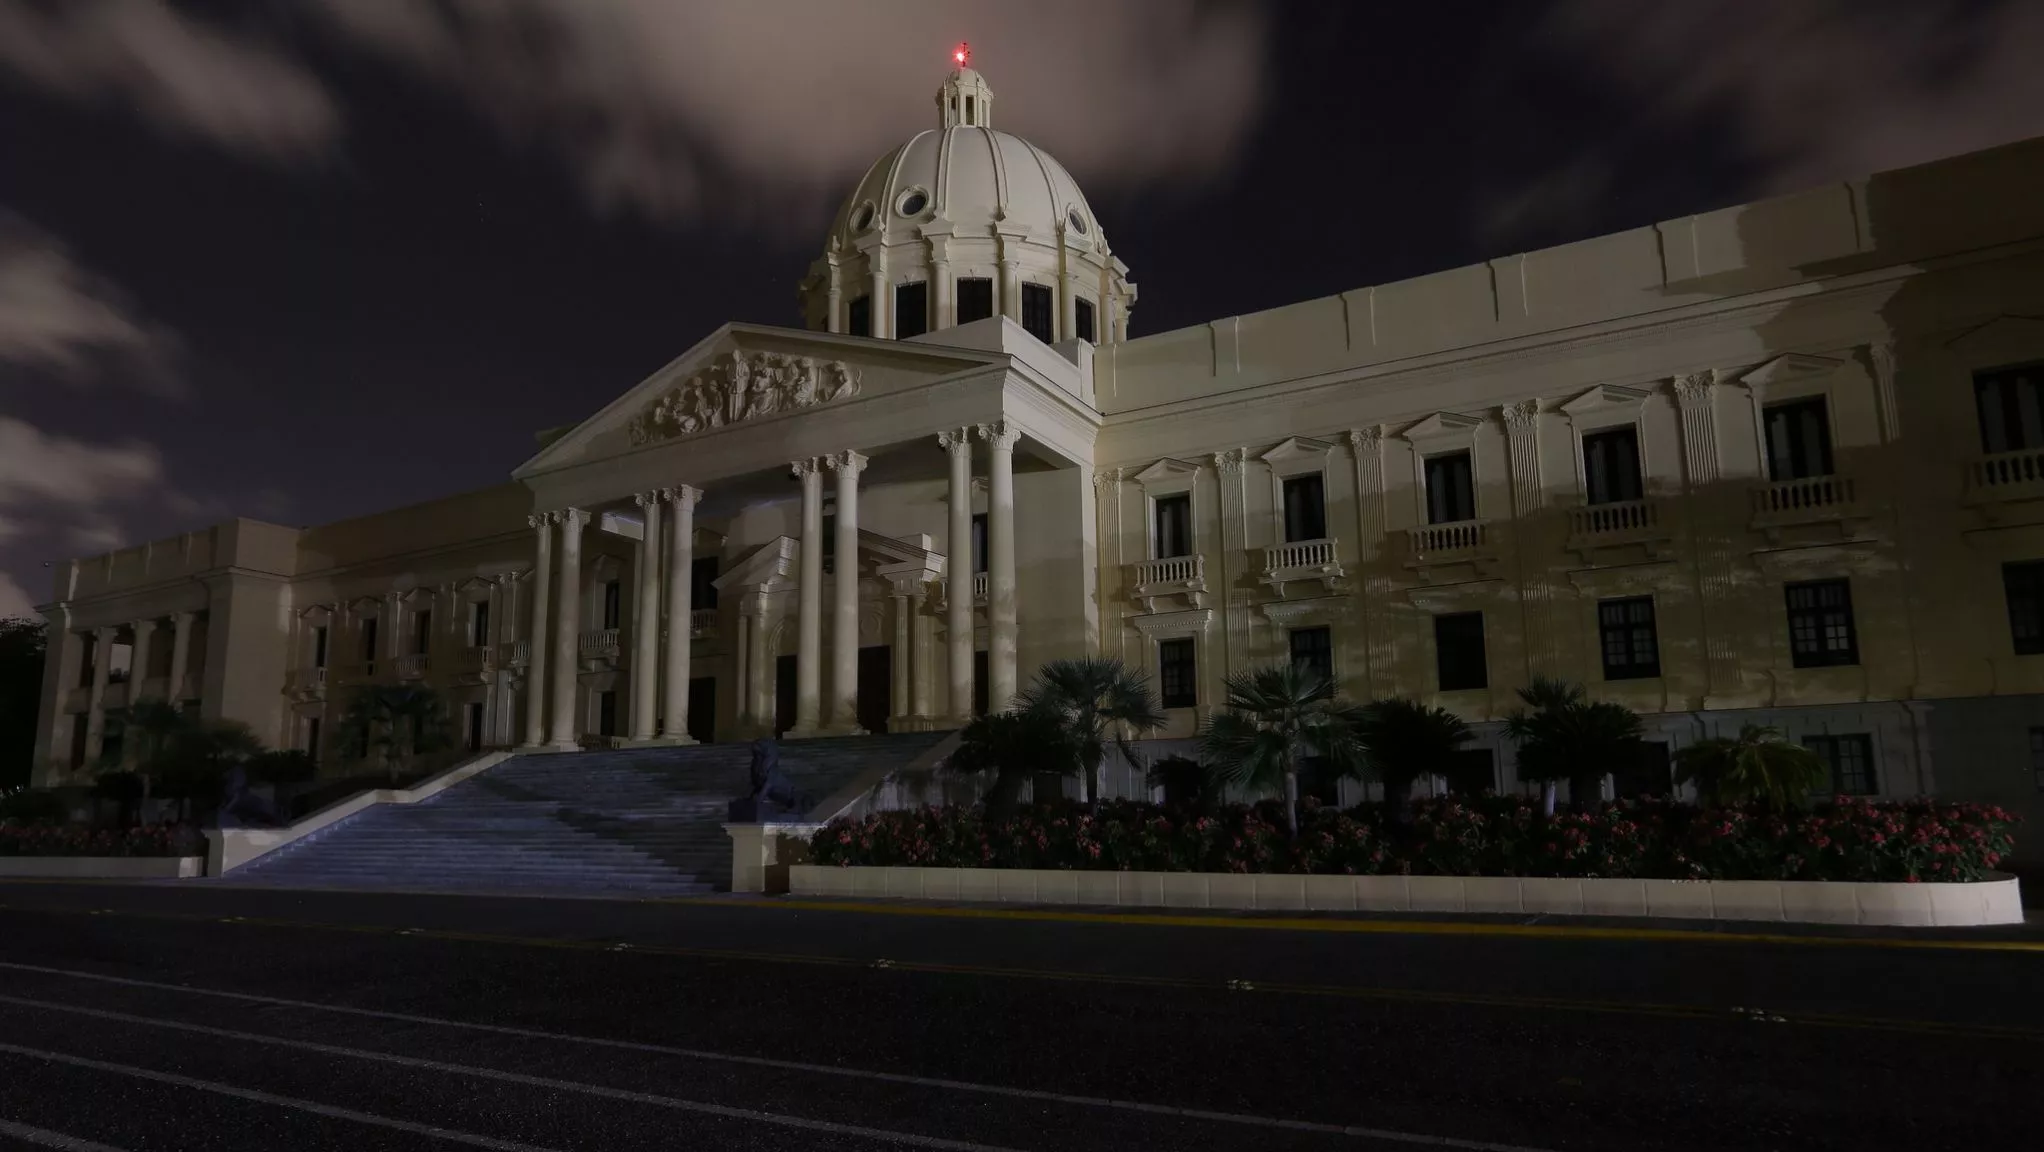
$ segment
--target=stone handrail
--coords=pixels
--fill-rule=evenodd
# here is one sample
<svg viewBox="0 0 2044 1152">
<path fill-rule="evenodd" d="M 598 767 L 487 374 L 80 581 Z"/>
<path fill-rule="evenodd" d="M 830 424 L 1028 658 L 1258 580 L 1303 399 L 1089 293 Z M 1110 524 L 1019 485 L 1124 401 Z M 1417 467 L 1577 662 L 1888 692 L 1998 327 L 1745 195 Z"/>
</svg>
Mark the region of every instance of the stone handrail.
<svg viewBox="0 0 2044 1152">
<path fill-rule="evenodd" d="M 1642 499 L 1590 505 L 1569 510 L 1569 529 L 1572 536 L 1580 537 L 1627 534 L 1652 530 L 1659 527 L 1659 509 L 1656 500 Z"/>
<path fill-rule="evenodd" d="M 1840 476 L 1821 476 L 1773 482 L 1762 485 L 1753 492 L 1754 513 L 1763 516 L 1817 512 L 1849 506 L 1856 501 L 1856 486 L 1853 478 Z"/>
<path fill-rule="evenodd" d="M 1472 519 L 1424 525 L 1407 530 L 1408 549 L 1416 557 L 1437 556 L 1450 553 L 1478 551 L 1488 544 L 1487 520 Z"/>
<path fill-rule="evenodd" d="M 1969 488 L 1990 490 L 2003 487 L 2044 482 L 2044 449 L 2033 448 L 1987 455 L 1971 461 L 1967 466 L 1967 477 Z"/>
<path fill-rule="evenodd" d="M 1266 573 L 1297 569 L 1319 569 L 1333 566 L 1336 562 L 1334 540 L 1323 538 L 1274 545 L 1266 548 Z"/>
<path fill-rule="evenodd" d="M 1204 555 L 1194 554 L 1182 556 L 1140 561 L 1136 563 L 1136 583 L 1141 586 L 1178 582 L 1201 581 L 1204 577 Z"/>
</svg>

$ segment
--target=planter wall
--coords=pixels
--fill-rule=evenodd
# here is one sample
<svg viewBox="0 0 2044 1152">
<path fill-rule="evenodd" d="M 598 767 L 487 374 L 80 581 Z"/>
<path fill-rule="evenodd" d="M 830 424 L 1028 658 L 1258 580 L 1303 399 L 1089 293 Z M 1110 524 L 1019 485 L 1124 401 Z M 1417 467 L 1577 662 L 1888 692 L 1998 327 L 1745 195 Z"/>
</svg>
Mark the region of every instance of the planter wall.
<svg viewBox="0 0 2044 1152">
<path fill-rule="evenodd" d="M 0 877 L 23 878 L 169 879 L 198 877 L 204 873 L 205 858 L 200 856 L 170 857 L 26 857 L 0 857 Z"/>
<path fill-rule="evenodd" d="M 787 870 L 792 894 L 1067 905 L 1289 911 L 1359 911 L 1586 915 L 1874 925 L 1958 927 L 2022 923 L 2023 916 L 2017 881 L 2010 876 L 1974 883 L 1941 884 L 1402 876 L 1291 875 L 794 865 Z"/>
</svg>

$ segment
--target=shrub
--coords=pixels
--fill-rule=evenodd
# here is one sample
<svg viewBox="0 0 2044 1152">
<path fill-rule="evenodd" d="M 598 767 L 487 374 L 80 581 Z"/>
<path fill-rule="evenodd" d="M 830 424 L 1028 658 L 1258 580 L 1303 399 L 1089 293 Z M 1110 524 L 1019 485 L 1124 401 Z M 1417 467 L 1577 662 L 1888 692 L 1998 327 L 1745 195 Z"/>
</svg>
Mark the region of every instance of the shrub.
<svg viewBox="0 0 2044 1152">
<path fill-rule="evenodd" d="M 59 823 L 68 817 L 66 804 L 57 793 L 42 789 L 20 789 L 0 794 L 0 825 L 10 821 L 26 824 Z"/>
<path fill-rule="evenodd" d="M 988 820 L 981 808 L 929 808 L 834 820 L 814 835 L 811 858 L 819 864 L 1091 870 L 1607 877 L 1782 880 L 1959 881 L 1980 879 L 2010 854 L 2016 818 L 1998 807 L 1924 800 L 1879 804 L 1847 798 L 1792 816 L 1752 807 L 1703 808 L 1661 800 L 1619 801 L 1550 816 L 1526 798 L 1489 795 L 1419 801 L 1404 826 L 1388 822 L 1382 805 L 1366 805 L 1345 811 L 1302 800 L 1298 835 L 1286 835 L 1283 803 L 1221 805 L 1208 814 L 1124 800 L 1102 802 L 1093 811 L 1065 801 L 1024 807 L 1006 819 Z"/>
<path fill-rule="evenodd" d="M 157 857 L 196 854 L 197 849 L 188 830 L 171 825 L 153 825 L 116 830 L 96 829 L 83 825 L 0 826 L 0 856 L 67 857 Z"/>
</svg>

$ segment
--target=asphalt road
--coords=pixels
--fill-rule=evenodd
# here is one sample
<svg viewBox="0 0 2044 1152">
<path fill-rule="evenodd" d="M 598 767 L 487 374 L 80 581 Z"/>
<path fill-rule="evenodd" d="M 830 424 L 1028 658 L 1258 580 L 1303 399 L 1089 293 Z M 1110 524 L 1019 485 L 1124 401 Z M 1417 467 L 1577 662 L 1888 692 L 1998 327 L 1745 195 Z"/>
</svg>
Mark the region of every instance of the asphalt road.
<svg viewBox="0 0 2044 1152">
<path fill-rule="evenodd" d="M 0 884 L 0 1148 L 117 1149 L 728 1149 L 1191 1150 L 1993 1148 L 2028 1146 L 2044 1128 L 2044 949 L 1931 947 L 1881 936 L 1744 939 L 1720 935 L 1516 934 L 1510 925 L 1323 922 L 1302 930 L 1225 917 L 1209 923 L 984 911 L 931 915 L 809 902 L 622 902 L 279 892 L 205 886 Z"/>
</svg>

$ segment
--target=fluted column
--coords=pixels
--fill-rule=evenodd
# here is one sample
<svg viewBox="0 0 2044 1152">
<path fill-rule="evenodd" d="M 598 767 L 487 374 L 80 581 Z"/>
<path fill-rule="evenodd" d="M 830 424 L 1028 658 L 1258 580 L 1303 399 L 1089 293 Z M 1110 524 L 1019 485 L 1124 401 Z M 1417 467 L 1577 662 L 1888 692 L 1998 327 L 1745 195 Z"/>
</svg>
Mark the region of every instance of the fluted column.
<svg viewBox="0 0 2044 1152">
<path fill-rule="evenodd" d="M 143 687 L 147 677 L 157 623 L 157 619 L 143 619 L 132 622 L 134 637 L 132 648 L 129 699 L 131 704 L 143 698 Z"/>
<path fill-rule="evenodd" d="M 566 508 L 552 514 L 560 529 L 558 608 L 555 615 L 554 676 L 553 682 L 550 744 L 557 750 L 572 751 L 579 748 L 581 718 L 578 710 L 581 541 L 583 529 L 590 517 L 586 511 L 576 508 Z"/>
<path fill-rule="evenodd" d="M 822 523 L 822 473 L 820 460 L 812 458 L 793 461 L 791 467 L 801 482 L 801 539 L 798 560 L 798 614 L 796 708 L 795 726 L 788 735 L 801 739 L 822 733 L 821 656 L 821 630 L 822 558 L 825 548 Z"/>
<path fill-rule="evenodd" d="M 988 605 L 989 629 L 989 712 L 1007 711 L 1017 691 L 1017 619 L 1013 471 L 1013 448 L 1019 432 L 1006 420 L 978 425 L 979 434 L 989 445 L 989 504 L 988 527 L 989 582 Z"/>
<path fill-rule="evenodd" d="M 845 329 L 843 302 L 843 292 L 840 268 L 833 258 L 828 269 L 829 284 L 827 292 L 828 310 L 825 327 L 831 333 L 843 333 Z"/>
<path fill-rule="evenodd" d="M 1365 678 L 1371 700 L 1395 694 L 1394 647 L 1385 608 L 1391 597 L 1391 583 L 1385 573 L 1382 554 L 1386 538 L 1386 492 L 1383 457 L 1383 429 L 1379 426 L 1369 426 L 1348 432 L 1357 490 L 1358 564 L 1363 592 L 1362 615 L 1366 661 Z"/>
<path fill-rule="evenodd" d="M 733 712 L 740 730 L 747 730 L 753 722 L 753 694 L 751 686 L 751 637 L 755 625 L 750 614 L 750 598 L 748 594 L 740 604 L 737 616 L 737 641 L 734 652 L 736 688 Z"/>
<path fill-rule="evenodd" d="M 911 636 L 911 600 L 912 582 L 898 577 L 892 584 L 892 630 L 890 717 L 897 722 L 892 731 L 906 730 L 898 722 L 911 713 L 911 687 L 915 665 Z"/>
<path fill-rule="evenodd" d="M 908 602 L 911 619 L 911 650 L 914 663 L 911 681 L 911 714 L 921 720 L 927 721 L 934 715 L 931 700 L 932 680 L 929 669 L 934 661 L 930 614 L 924 609 L 929 586 L 925 579 L 918 577 Z"/>
<path fill-rule="evenodd" d="M 1704 649 L 1704 707 L 1728 707 L 1746 696 L 1741 645 L 1732 619 L 1737 585 L 1733 548 L 1725 532 L 1708 530 L 1712 523 L 1734 523 L 1744 518 L 1743 492 L 1721 483 L 1722 459 L 1716 436 L 1714 400 L 1718 381 L 1715 373 L 1708 370 L 1678 377 L 1672 382 L 1683 434 L 1689 523 L 1700 591 L 1698 625 Z"/>
<path fill-rule="evenodd" d="M 934 319 L 933 331 L 955 326 L 956 320 L 955 293 L 955 283 L 950 273 L 948 259 L 934 258 L 931 265 Z"/>
<path fill-rule="evenodd" d="M 773 733 L 777 721 L 774 694 L 775 674 L 773 660 L 767 645 L 768 592 L 763 587 L 748 594 L 752 626 L 746 638 L 750 678 L 746 684 L 748 707 L 756 725 L 764 732 Z"/>
<path fill-rule="evenodd" d="M 172 657 L 166 697 L 173 705 L 181 707 L 183 703 L 184 683 L 187 673 L 189 660 L 191 629 L 197 613 L 186 611 L 173 614 L 173 636 Z"/>
<path fill-rule="evenodd" d="M 889 280 L 886 265 L 885 248 L 875 246 L 869 255 L 870 279 L 870 305 L 869 312 L 872 336 L 879 338 L 892 338 L 894 331 L 891 320 L 893 313 L 892 302 L 888 297 Z"/>
<path fill-rule="evenodd" d="M 527 711 L 523 746 L 534 749 L 545 741 L 546 694 L 545 677 L 550 640 L 548 621 L 552 560 L 552 517 L 548 512 L 528 516 L 528 523 L 535 531 L 535 557 L 532 573 L 531 613 L 526 675 Z"/>
<path fill-rule="evenodd" d="M 662 536 L 662 492 L 651 491 L 635 494 L 634 501 L 643 511 L 643 531 L 636 562 L 636 599 L 634 615 L 635 640 L 631 674 L 633 692 L 630 737 L 633 742 L 651 743 L 657 734 L 656 711 L 659 702 L 658 679 Z"/>
<path fill-rule="evenodd" d="M 1003 259 L 1000 263 L 1000 314 L 1017 323 L 1021 321 L 1019 274 L 1018 262 L 1013 259 Z"/>
<path fill-rule="evenodd" d="M 825 458 L 836 474 L 837 496 L 835 513 L 836 561 L 832 656 L 830 730 L 840 734 L 864 734 L 858 725 L 857 661 L 859 633 L 858 610 L 858 509 L 859 489 L 858 478 L 868 458 L 848 449 Z"/>
<path fill-rule="evenodd" d="M 661 732 L 664 743 L 690 744 L 688 708 L 693 615 L 694 511 L 703 493 L 686 485 L 661 490 L 670 507 L 667 569 L 668 625 L 665 654 L 663 722 Z"/>
<path fill-rule="evenodd" d="M 84 766 L 89 771 L 97 768 L 103 745 L 105 716 L 104 699 L 109 681 L 111 652 L 116 634 L 115 627 L 101 627 L 94 630 L 94 656 L 93 675 L 88 697 L 84 760 Z"/>
<path fill-rule="evenodd" d="M 948 652 L 949 714 L 959 726 L 970 721 L 973 711 L 973 579 L 971 491 L 971 439 L 969 429 L 961 428 L 939 433 L 939 445 L 948 453 L 950 469 L 949 518 L 946 567 Z"/>
<path fill-rule="evenodd" d="M 1536 398 L 1501 408 L 1500 414 L 1505 426 L 1510 470 L 1515 550 L 1519 572 L 1522 625 L 1528 678 L 1558 675 L 1564 662 L 1553 606 L 1553 584 L 1545 557 L 1553 554 L 1542 513 L 1546 503 L 1539 448 L 1540 404 Z"/>
</svg>

